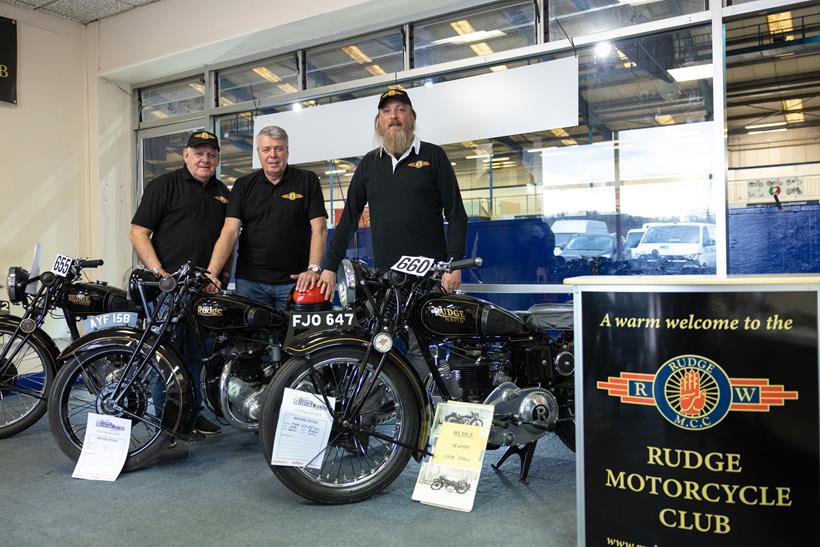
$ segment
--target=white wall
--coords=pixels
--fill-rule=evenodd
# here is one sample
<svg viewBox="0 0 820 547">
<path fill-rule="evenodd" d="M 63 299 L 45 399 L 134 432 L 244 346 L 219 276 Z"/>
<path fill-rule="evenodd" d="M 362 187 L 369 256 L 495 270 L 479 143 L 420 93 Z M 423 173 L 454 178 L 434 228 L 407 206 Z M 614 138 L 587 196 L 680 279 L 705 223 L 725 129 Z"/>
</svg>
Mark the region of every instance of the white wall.
<svg viewBox="0 0 820 547">
<path fill-rule="evenodd" d="M 87 234 L 81 219 L 88 216 L 88 179 L 87 112 L 84 43 L 84 26 L 34 12 L 0 4 L 0 15 L 17 20 L 18 48 L 18 105 L 0 104 L 0 271 L 5 285 L 5 273 L 11 264 L 30 268 L 34 244 L 39 238 L 43 245 L 43 266 L 47 268 L 57 252 L 70 255 L 87 253 Z"/>
</svg>

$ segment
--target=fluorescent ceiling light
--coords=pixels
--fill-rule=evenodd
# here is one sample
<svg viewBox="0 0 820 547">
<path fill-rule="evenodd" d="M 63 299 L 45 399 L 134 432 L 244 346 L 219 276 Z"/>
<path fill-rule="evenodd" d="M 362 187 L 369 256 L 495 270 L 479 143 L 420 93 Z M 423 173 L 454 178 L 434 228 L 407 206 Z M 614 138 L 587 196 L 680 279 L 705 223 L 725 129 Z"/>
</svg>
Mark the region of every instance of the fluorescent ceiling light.
<svg viewBox="0 0 820 547">
<path fill-rule="evenodd" d="M 287 93 L 297 92 L 297 88 L 293 86 L 293 85 L 289 83 L 284 83 L 286 84 L 281 84 L 277 86 L 283 91 Z"/>
<path fill-rule="evenodd" d="M 281 81 L 281 78 L 275 74 L 266 67 L 262 66 L 263 67 L 256 67 L 251 70 L 266 80 L 272 83 L 277 83 Z"/>
<path fill-rule="evenodd" d="M 189 86 L 201 94 L 204 94 L 205 90 L 205 86 L 201 83 L 197 83 L 191 82 L 193 83 L 189 83 Z"/>
<path fill-rule="evenodd" d="M 471 32 L 433 41 L 432 44 L 435 45 L 447 44 L 464 45 L 470 43 L 507 35 L 503 31 L 496 29 L 490 31 L 484 30 Z"/>
<path fill-rule="evenodd" d="M 465 156 L 465 159 L 482 159 L 489 158 L 491 154 L 488 153 L 484 154 L 479 154 L 467 156 Z"/>
<path fill-rule="evenodd" d="M 606 41 L 602 41 L 604 42 L 599 42 L 595 45 L 594 50 L 596 56 L 600 58 L 606 57 L 611 53 L 612 49 L 612 45 Z"/>
<path fill-rule="evenodd" d="M 496 162 L 501 161 L 507 161 L 511 158 L 507 157 L 493 157 L 492 160 L 488 159 L 484 159 L 482 160 L 483 162 L 488 163 L 491 161 Z"/>
<path fill-rule="evenodd" d="M 784 122 L 776 122 L 757 124 L 749 125 L 745 126 L 745 129 L 750 130 L 781 126 L 786 125 L 787 122 L 783 121 Z"/>
<path fill-rule="evenodd" d="M 292 105 L 292 110 L 297 112 L 302 110 L 303 109 L 303 105 L 302 104 L 297 102 Z"/>
<path fill-rule="evenodd" d="M 773 129 L 754 131 L 748 131 L 747 134 L 750 135 L 766 133 L 781 132 L 787 131 L 789 129 L 787 128 L 780 128 L 778 129 Z"/>
<path fill-rule="evenodd" d="M 370 74 L 375 76 L 382 75 L 386 74 L 385 70 L 377 64 L 373 64 L 365 67 L 365 68 Z"/>
<path fill-rule="evenodd" d="M 330 171 L 326 171 L 323 173 L 327 175 L 334 174 L 343 174 L 347 172 L 346 170 L 340 169 L 336 169 L 336 170 Z"/>
<path fill-rule="evenodd" d="M 681 68 L 669 69 L 666 71 L 678 82 L 683 82 L 704 79 L 711 78 L 713 74 L 713 63 L 707 63 L 709 64 L 695 65 Z"/>
<path fill-rule="evenodd" d="M 503 71 L 508 69 L 509 68 L 505 65 L 495 65 L 497 66 L 492 66 L 488 69 L 492 72 L 498 72 Z"/>
<path fill-rule="evenodd" d="M 801 123 L 805 121 L 805 117 L 802 111 L 804 106 L 802 97 L 795 99 L 782 100 L 783 107 L 785 111 L 785 118 L 788 123 Z"/>
<path fill-rule="evenodd" d="M 367 56 L 359 47 L 353 45 L 340 48 L 342 51 L 355 61 L 360 64 L 372 63 L 372 59 Z"/>
</svg>

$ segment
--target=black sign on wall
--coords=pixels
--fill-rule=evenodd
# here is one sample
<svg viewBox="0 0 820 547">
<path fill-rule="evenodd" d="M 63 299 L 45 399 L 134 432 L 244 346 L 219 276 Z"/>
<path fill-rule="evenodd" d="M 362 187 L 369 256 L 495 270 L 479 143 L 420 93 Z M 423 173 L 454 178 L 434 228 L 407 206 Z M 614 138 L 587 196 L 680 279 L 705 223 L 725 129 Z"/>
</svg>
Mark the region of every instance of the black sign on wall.
<svg viewBox="0 0 820 547">
<path fill-rule="evenodd" d="M 0 101 L 17 104 L 17 31 L 16 20 L 0 17 Z"/>
<path fill-rule="evenodd" d="M 747 545 L 820 545 L 820 479 L 818 475 L 820 428 L 818 421 L 818 299 L 816 291 L 785 292 L 589 293 L 582 294 L 583 347 L 585 531 L 587 545 L 704 546 Z"/>
</svg>

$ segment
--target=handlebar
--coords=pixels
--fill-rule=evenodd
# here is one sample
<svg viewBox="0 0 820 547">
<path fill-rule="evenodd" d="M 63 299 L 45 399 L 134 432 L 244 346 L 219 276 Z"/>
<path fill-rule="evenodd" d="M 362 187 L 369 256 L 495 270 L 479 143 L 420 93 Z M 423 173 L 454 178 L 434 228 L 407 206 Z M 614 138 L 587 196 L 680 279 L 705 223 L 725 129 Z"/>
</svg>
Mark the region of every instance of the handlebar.
<svg viewBox="0 0 820 547">
<path fill-rule="evenodd" d="M 448 263 L 449 271 L 453 271 L 475 267 L 481 267 L 483 263 L 483 259 L 480 257 L 473 258 L 467 258 L 458 260 L 454 260 Z"/>
<path fill-rule="evenodd" d="M 101 259 L 90 260 L 78 259 L 77 263 L 80 268 L 96 268 L 102 266 L 105 262 Z"/>
</svg>

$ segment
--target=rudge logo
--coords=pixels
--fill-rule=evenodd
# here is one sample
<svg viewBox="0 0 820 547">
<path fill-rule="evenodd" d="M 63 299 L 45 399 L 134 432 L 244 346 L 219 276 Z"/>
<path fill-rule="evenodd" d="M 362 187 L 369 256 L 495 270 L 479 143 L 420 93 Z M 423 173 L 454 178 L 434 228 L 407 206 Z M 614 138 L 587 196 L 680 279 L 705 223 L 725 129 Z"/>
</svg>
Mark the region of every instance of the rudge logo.
<svg viewBox="0 0 820 547">
<path fill-rule="evenodd" d="M 623 372 L 617 377 L 609 377 L 607 381 L 597 381 L 597 388 L 607 391 L 609 395 L 619 397 L 622 403 L 655 406 L 664 418 L 677 427 L 689 430 L 704 430 L 717 425 L 731 411 L 769 412 L 771 406 L 783 406 L 786 400 L 798 400 L 798 391 L 786 391 L 782 385 L 770 385 L 768 379 L 741 378 L 729 378 L 724 369 L 711 359 L 696 355 L 681 355 L 668 360 L 653 374 Z"/>
<path fill-rule="evenodd" d="M 284 194 L 281 196 L 284 200 L 285 199 L 293 201 L 293 200 L 302 199 L 304 196 L 301 194 L 294 192 L 289 192 L 291 193 Z"/>
</svg>

